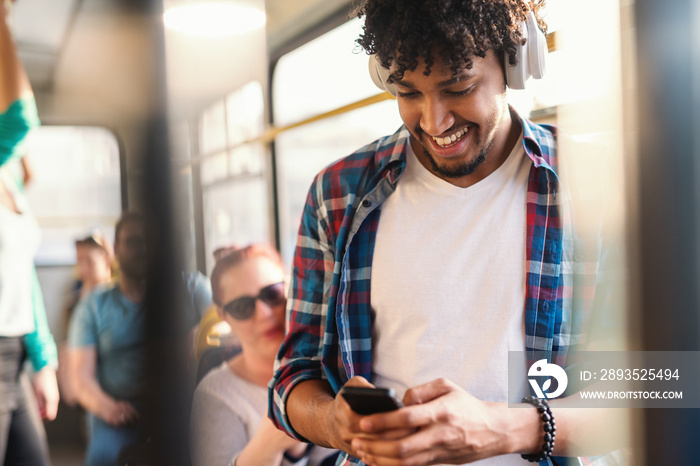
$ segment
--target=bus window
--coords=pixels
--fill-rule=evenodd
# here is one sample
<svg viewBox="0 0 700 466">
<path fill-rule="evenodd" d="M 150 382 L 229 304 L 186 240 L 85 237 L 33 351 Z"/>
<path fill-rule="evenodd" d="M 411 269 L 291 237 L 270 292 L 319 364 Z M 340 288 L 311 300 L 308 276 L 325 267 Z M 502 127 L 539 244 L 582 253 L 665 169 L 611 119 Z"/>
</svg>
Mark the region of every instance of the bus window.
<svg viewBox="0 0 700 466">
<path fill-rule="evenodd" d="M 362 22 L 354 19 L 283 56 L 275 68 L 272 85 L 275 125 L 283 126 L 379 93 L 369 78 L 367 56 L 356 49 L 354 42 L 361 32 Z M 402 124 L 394 101 L 386 101 L 358 110 L 281 133 L 275 140 L 278 174 L 280 249 L 287 264 L 291 261 L 302 211 L 308 189 L 315 174 L 326 165 L 353 152 L 376 138 L 392 133 Z"/>
<path fill-rule="evenodd" d="M 262 242 L 268 240 L 269 226 L 267 215 L 267 189 L 265 181 L 260 177 L 243 177 L 231 182 L 214 185 L 206 189 L 204 195 L 204 216 L 206 224 L 205 236 L 208 270 L 213 269 L 213 252 L 216 248 L 230 244 L 245 245 L 252 242 Z"/>
<path fill-rule="evenodd" d="M 225 149 L 227 144 L 226 117 L 226 107 L 224 101 L 219 101 L 202 113 L 200 120 L 200 154 L 210 154 L 213 152 Z M 221 174 L 225 176 L 225 171 Z"/>
<path fill-rule="evenodd" d="M 262 88 L 259 82 L 250 82 L 237 91 L 229 95 L 226 101 L 227 132 L 229 144 L 238 144 L 260 135 L 264 129 L 264 103 L 262 95 Z"/>
<path fill-rule="evenodd" d="M 30 134 L 27 141 L 27 157 L 34 173 L 34 178 L 27 188 L 28 197 L 34 213 L 42 229 L 42 244 L 36 258 L 37 266 L 60 265 L 71 265 L 75 263 L 75 252 L 74 241 L 97 227 L 109 238 L 113 237 L 114 225 L 122 210 L 121 175 L 118 143 L 113 133 L 103 128 L 93 127 L 45 126 L 37 129 Z"/>
<path fill-rule="evenodd" d="M 204 243 L 206 268 L 209 272 L 213 267 L 213 251 L 219 247 L 231 244 L 245 244 L 253 242 L 272 242 L 269 195 L 269 172 L 266 168 L 267 151 L 261 142 L 244 143 L 262 134 L 264 126 L 264 106 L 262 86 L 259 82 L 250 82 L 213 105 L 202 114 L 200 121 L 201 180 L 203 197 Z"/>
</svg>

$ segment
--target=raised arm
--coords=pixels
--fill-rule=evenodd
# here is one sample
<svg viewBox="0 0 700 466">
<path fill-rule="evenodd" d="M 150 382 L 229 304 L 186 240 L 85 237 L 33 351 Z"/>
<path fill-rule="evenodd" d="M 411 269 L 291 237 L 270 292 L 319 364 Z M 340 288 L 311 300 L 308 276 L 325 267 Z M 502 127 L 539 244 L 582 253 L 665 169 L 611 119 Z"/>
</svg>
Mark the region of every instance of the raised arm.
<svg viewBox="0 0 700 466">
<path fill-rule="evenodd" d="M 7 23 L 7 13 L 4 3 L 0 2 L 0 168 L 9 160 L 23 155 L 22 144 L 30 130 L 40 124 L 37 110 L 29 80 L 19 58 L 10 32 Z"/>
<path fill-rule="evenodd" d="M 0 2 L 0 112 L 5 112 L 12 103 L 20 98 L 33 96 L 32 90 L 26 73 L 19 59 L 16 48 L 7 23 L 8 12 L 6 10 L 4 2 Z"/>
</svg>

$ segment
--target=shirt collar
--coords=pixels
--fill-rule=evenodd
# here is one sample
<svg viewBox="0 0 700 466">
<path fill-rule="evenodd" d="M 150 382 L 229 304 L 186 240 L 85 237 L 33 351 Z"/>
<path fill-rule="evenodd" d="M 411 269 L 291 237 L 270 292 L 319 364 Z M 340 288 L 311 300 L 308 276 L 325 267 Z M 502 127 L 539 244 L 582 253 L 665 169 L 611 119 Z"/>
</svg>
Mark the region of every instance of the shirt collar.
<svg viewBox="0 0 700 466">
<path fill-rule="evenodd" d="M 538 125 L 514 112 L 520 120 L 523 130 L 523 146 L 527 155 L 532 161 L 535 168 L 545 168 L 554 171 L 557 165 L 556 160 L 556 156 L 554 152 L 556 132 L 556 128 L 549 125 Z"/>
<path fill-rule="evenodd" d="M 380 173 L 382 177 L 387 176 L 387 171 L 391 182 L 394 184 L 405 168 L 407 157 L 407 151 L 410 140 L 410 133 L 403 124 L 394 134 L 386 138 L 383 138 L 378 141 L 374 159 L 376 171 Z"/>
</svg>

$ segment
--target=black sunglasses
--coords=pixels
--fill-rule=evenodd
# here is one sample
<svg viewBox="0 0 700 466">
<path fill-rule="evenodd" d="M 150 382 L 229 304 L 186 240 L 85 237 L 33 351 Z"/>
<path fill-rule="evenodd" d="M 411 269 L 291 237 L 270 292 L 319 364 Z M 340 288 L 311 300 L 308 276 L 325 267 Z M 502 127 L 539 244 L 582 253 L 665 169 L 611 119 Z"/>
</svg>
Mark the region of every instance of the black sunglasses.
<svg viewBox="0 0 700 466">
<path fill-rule="evenodd" d="M 256 297 L 248 296 L 239 297 L 222 306 L 222 309 L 237 320 L 245 320 L 250 318 L 254 314 L 255 308 L 255 301 L 259 299 L 269 306 L 273 306 L 281 304 L 285 301 L 286 297 L 285 298 L 284 282 L 280 282 L 263 287 Z"/>
</svg>

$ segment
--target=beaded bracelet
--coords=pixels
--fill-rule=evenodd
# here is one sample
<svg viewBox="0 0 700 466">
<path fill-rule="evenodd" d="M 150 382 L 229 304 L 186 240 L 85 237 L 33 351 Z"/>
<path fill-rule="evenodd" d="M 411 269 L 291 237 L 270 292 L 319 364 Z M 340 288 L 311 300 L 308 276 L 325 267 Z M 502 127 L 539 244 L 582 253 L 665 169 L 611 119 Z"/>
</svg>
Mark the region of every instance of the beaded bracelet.
<svg viewBox="0 0 700 466">
<path fill-rule="evenodd" d="M 521 455 L 522 458 L 530 462 L 540 462 L 551 456 L 555 444 L 556 428 L 555 422 L 550 408 L 546 400 L 532 396 L 522 398 L 522 403 L 528 403 L 535 406 L 544 424 L 544 441 L 541 452 L 534 454 L 525 454 Z"/>
</svg>

